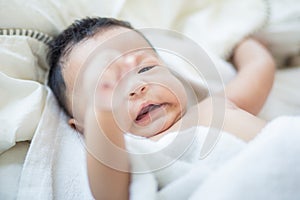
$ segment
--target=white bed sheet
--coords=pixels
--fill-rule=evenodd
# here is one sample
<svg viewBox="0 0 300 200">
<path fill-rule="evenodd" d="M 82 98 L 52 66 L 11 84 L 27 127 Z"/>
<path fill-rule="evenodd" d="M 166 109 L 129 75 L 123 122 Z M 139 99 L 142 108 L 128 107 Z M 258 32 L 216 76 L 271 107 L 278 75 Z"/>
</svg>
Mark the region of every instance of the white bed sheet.
<svg viewBox="0 0 300 200">
<path fill-rule="evenodd" d="M 29 142 L 18 142 L 16 145 L 2 154 L 1 153 L 0 160 L 0 199 L 11 200 L 15 199 L 18 192 L 20 177 L 26 154 L 29 148 Z"/>
</svg>

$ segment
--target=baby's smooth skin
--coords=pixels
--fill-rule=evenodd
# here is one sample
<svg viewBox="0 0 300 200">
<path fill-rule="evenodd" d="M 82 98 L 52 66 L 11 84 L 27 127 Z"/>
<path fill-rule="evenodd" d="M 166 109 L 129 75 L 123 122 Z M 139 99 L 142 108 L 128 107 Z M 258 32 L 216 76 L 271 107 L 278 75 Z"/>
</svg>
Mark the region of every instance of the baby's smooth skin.
<svg viewBox="0 0 300 200">
<path fill-rule="evenodd" d="M 135 32 L 126 28 L 114 27 L 76 45 L 69 56 L 67 65 L 62 72 L 66 81 L 69 108 L 73 114 L 74 118 L 70 119 L 69 123 L 85 134 L 88 151 L 87 158 L 89 180 L 92 192 L 96 199 L 129 199 L 129 191 L 130 173 L 113 169 L 98 161 L 92 154 L 101 157 L 109 156 L 111 164 L 121 169 L 129 171 L 130 165 L 125 151 L 118 151 L 111 147 L 105 137 L 121 149 L 125 149 L 123 133 L 128 132 L 155 140 L 170 132 L 185 128 L 198 125 L 210 126 L 214 109 L 211 98 L 225 100 L 225 111 L 223 131 L 228 132 L 246 141 L 251 140 L 265 125 L 265 121 L 256 117 L 263 105 L 270 91 L 273 82 L 275 67 L 273 59 L 265 47 L 255 40 L 250 38 L 244 40 L 234 50 L 232 60 L 238 72 L 235 78 L 225 87 L 225 94 L 220 93 L 205 99 L 192 107 L 187 107 L 187 95 L 183 85 L 169 70 L 143 37 Z M 128 31 L 132 32 L 125 42 L 119 41 L 114 48 L 120 52 L 128 52 L 128 45 L 135 50 L 123 55 L 109 66 L 103 73 L 98 82 L 93 79 L 85 79 L 83 88 L 93 88 L 92 92 L 84 89 L 75 91 L 76 80 L 80 74 L 80 70 L 91 53 L 104 41 L 119 34 Z M 79 95 L 86 97 L 76 104 L 76 112 L 72 107 L 74 91 Z M 186 119 L 193 119 L 198 118 L 197 124 L 180 123 Z"/>
</svg>

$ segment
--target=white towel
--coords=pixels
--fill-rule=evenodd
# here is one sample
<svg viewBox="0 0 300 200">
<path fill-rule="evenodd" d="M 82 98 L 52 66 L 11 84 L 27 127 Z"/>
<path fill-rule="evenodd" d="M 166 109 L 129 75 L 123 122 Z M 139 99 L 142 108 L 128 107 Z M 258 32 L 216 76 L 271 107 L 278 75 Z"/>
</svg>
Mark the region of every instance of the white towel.
<svg viewBox="0 0 300 200">
<path fill-rule="evenodd" d="M 81 136 L 78 133 L 71 129 L 67 122 L 67 118 L 63 112 L 58 106 L 54 96 L 51 91 L 48 91 L 47 102 L 41 121 L 31 143 L 23 168 L 19 185 L 18 199 L 67 199 L 71 200 L 76 199 L 93 199 L 88 184 L 85 157 L 85 150 Z"/>
<path fill-rule="evenodd" d="M 192 199 L 197 199 L 201 198 L 209 200 L 221 199 L 224 200 L 240 199 L 251 200 L 255 199 L 258 200 L 270 199 L 275 200 L 298 200 L 300 196 L 300 168 L 298 167 L 300 164 L 300 116 L 290 117 L 279 117 L 268 124 L 262 131 L 259 136 L 234 158 L 222 166 L 219 170 L 215 172 L 207 179 L 203 185 L 196 189 Z"/>
<path fill-rule="evenodd" d="M 185 159 L 200 154 L 199 146 L 201 149 L 201 135 L 195 144 L 195 148 L 192 147 L 192 151 L 187 151 L 179 160 L 171 165 L 153 173 L 149 173 L 133 175 L 133 182 L 131 185 L 131 195 L 132 199 L 168 199 L 172 200 L 179 199 L 202 199 L 211 200 L 254 199 L 261 200 L 269 198 L 277 200 L 294 199 L 299 199 L 300 195 L 300 168 L 298 167 L 300 163 L 299 152 L 300 154 L 300 116 L 296 117 L 281 117 L 276 119 L 271 122 L 261 131 L 260 135 L 247 145 L 226 133 L 224 133 L 213 151 L 206 159 L 195 161 Z M 158 156 L 145 161 L 146 163 L 153 162 L 161 163 L 162 159 L 160 157 L 168 158 L 168 156 L 158 154 Z M 147 145 L 144 141 L 142 145 L 135 145 L 135 148 L 142 148 L 153 147 L 153 141 Z M 202 135 L 204 130 L 202 127 L 198 127 L 197 132 Z M 187 133 L 182 132 L 178 134 L 185 138 Z M 195 129 L 190 129 L 189 132 L 195 131 Z"/>
<path fill-rule="evenodd" d="M 178 132 L 170 133 L 162 138 L 157 142 L 146 139 L 142 139 L 128 136 L 126 138 L 126 146 L 131 153 L 132 173 L 131 195 L 131 199 L 153 199 L 153 197 L 161 199 L 186 199 L 193 191 L 200 184 L 226 161 L 234 156 L 246 147 L 246 143 L 226 132 L 222 132 L 211 153 L 203 160 L 200 156 L 201 149 L 209 131 L 209 128 L 200 126 Z"/>
</svg>

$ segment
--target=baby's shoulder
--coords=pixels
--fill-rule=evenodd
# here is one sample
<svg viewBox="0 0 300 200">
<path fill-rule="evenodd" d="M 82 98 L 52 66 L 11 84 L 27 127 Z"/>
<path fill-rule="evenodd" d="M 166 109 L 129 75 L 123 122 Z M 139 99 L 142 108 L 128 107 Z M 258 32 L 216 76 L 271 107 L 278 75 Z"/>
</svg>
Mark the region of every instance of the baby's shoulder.
<svg viewBox="0 0 300 200">
<path fill-rule="evenodd" d="M 221 95 L 213 95 L 215 96 L 210 96 L 197 103 L 197 104 L 189 108 L 187 112 L 185 117 L 190 119 L 195 118 L 199 119 L 198 120 L 198 124 L 206 126 L 210 126 L 213 121 L 215 121 L 216 118 L 220 118 L 224 119 L 225 113 L 239 112 L 240 109 L 231 101 L 225 97 Z"/>
<path fill-rule="evenodd" d="M 224 109 L 239 109 L 239 107 L 233 102 L 229 99 L 222 95 L 217 94 L 212 96 L 207 97 L 201 101 L 199 102 L 194 106 L 193 105 L 194 109 L 196 107 L 200 109 L 202 110 L 200 111 L 208 111 L 208 112 L 213 110 L 214 108 L 215 110 L 217 109 L 219 110 L 223 108 Z"/>
<path fill-rule="evenodd" d="M 248 141 L 254 138 L 259 131 L 264 127 L 265 121 L 240 108 L 227 98 L 220 96 L 213 96 L 205 99 L 197 104 L 197 111 L 199 118 L 199 124 L 206 126 L 215 126 L 215 124 L 221 124 L 222 130 L 231 133 L 239 138 L 244 139 L 242 140 Z M 217 121 L 220 120 L 220 123 Z"/>
</svg>

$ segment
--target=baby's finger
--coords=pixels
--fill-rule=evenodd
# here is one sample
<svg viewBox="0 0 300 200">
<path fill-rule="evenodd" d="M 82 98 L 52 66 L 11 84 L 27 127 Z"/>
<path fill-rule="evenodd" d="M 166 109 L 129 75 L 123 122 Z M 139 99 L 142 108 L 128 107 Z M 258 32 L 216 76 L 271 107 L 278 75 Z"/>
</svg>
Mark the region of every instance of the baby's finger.
<svg viewBox="0 0 300 200">
<path fill-rule="evenodd" d="M 90 102 L 96 106 L 96 109 L 100 109 L 104 110 L 111 109 L 111 94 L 115 84 L 117 80 L 115 71 L 112 64 L 119 55 L 119 53 L 113 50 L 107 50 L 94 56 L 91 60 L 87 65 L 84 73 L 83 82 L 83 88 L 88 97 Z"/>
</svg>

